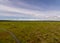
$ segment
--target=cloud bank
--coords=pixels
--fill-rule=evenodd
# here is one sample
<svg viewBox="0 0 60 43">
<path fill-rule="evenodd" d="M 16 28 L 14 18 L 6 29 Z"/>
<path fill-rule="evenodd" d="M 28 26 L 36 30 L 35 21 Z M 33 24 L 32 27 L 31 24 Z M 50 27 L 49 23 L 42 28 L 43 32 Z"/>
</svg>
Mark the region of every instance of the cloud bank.
<svg viewBox="0 0 60 43">
<path fill-rule="evenodd" d="M 43 3 L 40 3 L 44 6 L 37 6 L 38 5 L 31 4 L 24 1 L 19 0 L 21 1 L 17 0 L 0 0 L 0 19 L 5 19 L 3 20 L 7 19 L 10 20 L 8 19 L 13 20 L 27 20 L 25 19 L 33 20 L 37 20 L 35 19 L 40 20 L 60 20 L 60 10 L 52 9 L 51 10 L 52 5 L 50 5 L 50 8 L 46 10 L 46 8 L 42 7 L 45 6 L 45 7 L 49 7 Z"/>
</svg>

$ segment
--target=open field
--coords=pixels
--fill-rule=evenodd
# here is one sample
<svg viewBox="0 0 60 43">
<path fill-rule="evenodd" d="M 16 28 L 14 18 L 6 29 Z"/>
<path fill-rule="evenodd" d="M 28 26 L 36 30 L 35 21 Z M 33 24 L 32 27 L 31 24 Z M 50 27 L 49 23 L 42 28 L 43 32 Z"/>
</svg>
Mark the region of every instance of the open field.
<svg viewBox="0 0 60 43">
<path fill-rule="evenodd" d="M 1 20 L 0 25 L 0 43 L 17 43 L 15 38 L 8 32 L 7 31 L 9 31 L 14 34 L 17 39 L 18 39 L 20 43 L 60 43 L 60 22 L 54 22 L 44 21 L 46 22 L 40 21 L 19 21 L 21 22 L 14 21 L 16 22 L 12 21 L 14 22 L 10 21 L 11 22 L 7 21 L 3 22 Z M 5 29 L 6 31 L 4 31 Z"/>
</svg>

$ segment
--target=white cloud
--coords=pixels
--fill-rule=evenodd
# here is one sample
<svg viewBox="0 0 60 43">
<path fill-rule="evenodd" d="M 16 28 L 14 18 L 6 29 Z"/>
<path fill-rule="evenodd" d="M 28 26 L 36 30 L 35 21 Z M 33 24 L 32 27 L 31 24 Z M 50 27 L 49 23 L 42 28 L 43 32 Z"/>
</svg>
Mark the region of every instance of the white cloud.
<svg viewBox="0 0 60 43">
<path fill-rule="evenodd" d="M 18 15 L 16 14 L 11 14 L 5 13 L 5 14 L 0 12 L 0 16 L 11 16 L 18 17 L 22 17 L 20 15 L 22 14 L 21 13 L 26 15 L 32 16 L 38 19 L 55 19 L 60 18 L 60 11 L 55 10 L 57 11 L 53 10 L 49 11 L 48 9 L 48 11 L 44 11 L 32 10 L 23 8 L 19 8 L 8 6 L 8 5 L 0 4 L 0 11 L 9 12 L 16 12 L 21 14 Z M 27 4 L 25 4 L 21 2 L 22 3 L 18 3 L 18 4 L 25 5 L 29 7 L 31 7 Z M 6 2 L 8 1 L 9 0 L 5 0 L 5 1 L 7 1 L 5 2 L 2 0 L 0 0 L 0 2 L 2 2 L 3 4 L 3 2 L 6 3 L 7 4 Z M 32 17 L 32 19 L 33 19 L 33 18 Z"/>
<path fill-rule="evenodd" d="M 20 6 L 23 6 L 27 8 L 39 10 L 42 10 L 42 7 L 40 7 L 33 5 L 25 3 L 25 2 L 20 1 L 18 2 L 14 3 Z"/>
<path fill-rule="evenodd" d="M 60 11 L 38 11 L 36 10 L 36 11 L 35 10 L 23 9 L 22 8 L 14 8 L 14 7 L 9 7 L 5 5 L 0 5 L 0 11 L 6 11 L 7 12 L 9 11 L 9 12 L 17 12 L 17 13 L 22 13 L 22 14 L 30 15 L 37 18 L 42 18 L 44 19 L 47 18 L 47 19 L 54 19 L 54 18 L 56 19 L 57 18 L 60 16 L 59 14 L 60 14 Z M 12 14 L 2 14 L 2 15 L 5 15 L 5 16 L 17 16 Z M 1 15 L 1 14 L 0 15 Z"/>
<path fill-rule="evenodd" d="M 13 12 L 21 13 L 34 16 L 39 16 L 41 13 L 38 11 L 30 10 L 26 9 L 18 8 L 9 7 L 4 5 L 0 5 L 0 11 L 4 11 L 8 12 L 6 11 Z"/>
</svg>

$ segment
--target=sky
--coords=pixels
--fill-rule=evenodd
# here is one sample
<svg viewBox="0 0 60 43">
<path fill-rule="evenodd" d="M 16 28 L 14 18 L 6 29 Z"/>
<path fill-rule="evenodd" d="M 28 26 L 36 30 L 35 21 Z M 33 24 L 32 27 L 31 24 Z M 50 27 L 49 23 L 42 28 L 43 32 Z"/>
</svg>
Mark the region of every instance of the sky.
<svg viewBox="0 0 60 43">
<path fill-rule="evenodd" d="M 0 20 L 60 20 L 60 0 L 0 0 Z"/>
</svg>

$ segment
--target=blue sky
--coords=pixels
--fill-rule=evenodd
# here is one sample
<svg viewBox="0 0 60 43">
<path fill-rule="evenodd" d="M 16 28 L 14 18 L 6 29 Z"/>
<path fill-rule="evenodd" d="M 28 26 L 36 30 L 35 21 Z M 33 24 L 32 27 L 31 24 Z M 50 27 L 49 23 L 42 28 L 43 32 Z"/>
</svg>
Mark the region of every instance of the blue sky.
<svg viewBox="0 0 60 43">
<path fill-rule="evenodd" d="M 27 20 L 25 19 L 32 20 L 37 20 L 35 19 L 40 20 L 60 20 L 60 0 L 0 0 L 0 20 Z"/>
</svg>

